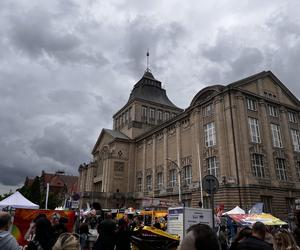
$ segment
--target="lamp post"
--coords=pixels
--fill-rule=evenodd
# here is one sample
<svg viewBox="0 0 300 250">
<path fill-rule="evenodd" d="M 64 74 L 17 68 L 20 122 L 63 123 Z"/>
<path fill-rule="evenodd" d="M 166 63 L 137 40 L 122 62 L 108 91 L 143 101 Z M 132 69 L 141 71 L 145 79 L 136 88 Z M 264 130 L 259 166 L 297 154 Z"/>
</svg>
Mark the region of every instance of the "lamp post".
<svg viewBox="0 0 300 250">
<path fill-rule="evenodd" d="M 176 162 L 168 158 L 165 160 L 169 161 L 174 164 L 177 168 L 179 176 L 178 181 L 178 188 L 179 192 L 178 190 L 179 199 L 179 203 L 180 205 L 182 204 L 182 200 L 181 187 L 181 173 L 182 169 L 180 169 L 180 168 Z"/>
</svg>

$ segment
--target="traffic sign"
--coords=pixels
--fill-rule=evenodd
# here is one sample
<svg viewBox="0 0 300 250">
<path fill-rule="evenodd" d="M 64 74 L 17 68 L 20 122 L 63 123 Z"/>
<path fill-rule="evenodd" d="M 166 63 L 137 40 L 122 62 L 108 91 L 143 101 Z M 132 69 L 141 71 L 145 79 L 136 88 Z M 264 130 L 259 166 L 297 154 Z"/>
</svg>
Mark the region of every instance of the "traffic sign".
<svg viewBox="0 0 300 250">
<path fill-rule="evenodd" d="M 211 175 L 207 175 L 203 178 L 202 182 L 202 186 L 204 191 L 205 191 L 209 194 L 215 194 L 218 190 L 219 186 L 219 182 L 217 178 L 215 176 Z"/>
</svg>

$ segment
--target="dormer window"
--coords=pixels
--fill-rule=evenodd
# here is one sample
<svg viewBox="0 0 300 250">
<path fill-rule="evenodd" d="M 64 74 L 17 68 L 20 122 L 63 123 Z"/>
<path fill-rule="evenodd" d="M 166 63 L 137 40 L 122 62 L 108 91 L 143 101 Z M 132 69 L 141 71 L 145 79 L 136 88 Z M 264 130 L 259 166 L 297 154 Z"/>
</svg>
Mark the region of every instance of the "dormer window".
<svg viewBox="0 0 300 250">
<path fill-rule="evenodd" d="M 165 112 L 165 121 L 169 120 L 170 118 L 170 113 L 169 112 Z"/>
<path fill-rule="evenodd" d="M 142 106 L 142 121 L 146 122 L 147 120 L 147 107 L 146 106 Z"/>
</svg>

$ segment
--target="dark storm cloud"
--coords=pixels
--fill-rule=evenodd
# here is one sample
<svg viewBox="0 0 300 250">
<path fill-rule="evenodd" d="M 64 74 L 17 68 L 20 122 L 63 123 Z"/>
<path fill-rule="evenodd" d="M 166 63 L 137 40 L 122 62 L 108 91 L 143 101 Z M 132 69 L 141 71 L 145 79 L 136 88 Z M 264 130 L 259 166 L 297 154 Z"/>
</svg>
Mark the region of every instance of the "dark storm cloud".
<svg viewBox="0 0 300 250">
<path fill-rule="evenodd" d="M 60 0 L 44 1 L 36 0 L 28 1 L 24 0 L 16 1 L 2 0 L 0 4 L 0 109 L 0 168 L 3 174 L 0 178 L 0 194 L 3 188 L 22 184 L 27 176 L 39 175 L 43 169 L 51 173 L 57 170 L 64 170 L 68 173 L 77 174 L 78 165 L 91 159 L 91 151 L 102 128 L 112 128 L 112 115 L 126 103 L 133 85 L 142 75 L 146 67 L 146 50 L 150 48 L 150 66 L 155 77 L 163 82 L 170 98 L 175 104 L 183 108 L 187 107 L 195 94 L 206 85 L 219 83 L 225 84 L 262 70 L 271 70 L 300 98 L 300 85 L 298 81 L 300 50 L 300 21 L 298 16 L 299 2 L 293 1 L 287 3 L 277 0 L 267 4 L 255 1 L 238 4 L 234 0 L 223 3 L 213 0 L 206 3 L 177 1 L 153 1 L 145 3 L 137 0 L 127 1 L 100 1 Z"/>
<path fill-rule="evenodd" d="M 150 67 L 155 71 L 158 67 L 158 65 L 162 65 L 165 63 L 163 61 L 168 59 L 169 55 L 173 54 L 176 50 L 179 45 L 181 40 L 184 38 L 185 32 L 185 28 L 179 24 L 181 23 L 174 22 L 164 23 L 157 25 L 153 24 L 153 19 L 145 16 L 138 16 L 128 25 L 125 40 L 126 38 L 126 50 L 122 52 L 127 55 L 128 62 L 125 66 L 134 72 L 134 73 L 139 74 L 145 70 L 146 66 L 146 52 L 149 48 L 150 52 Z M 155 62 L 160 62 L 159 64 Z"/>
<path fill-rule="evenodd" d="M 63 130 L 68 129 L 61 124 L 55 124 L 50 127 L 46 127 L 42 136 L 34 139 L 32 143 L 32 149 L 37 152 L 38 156 L 51 158 L 58 162 L 59 162 L 68 166 L 75 166 L 80 162 L 85 162 L 86 158 L 89 153 L 89 148 L 83 142 L 79 144 L 79 140 L 75 137 L 68 133 Z"/>
<path fill-rule="evenodd" d="M 0 177 L 0 183 L 6 185 L 10 185 L 10 186 L 14 185 L 18 185 L 25 182 L 24 176 L 34 176 L 35 173 L 30 167 L 27 169 L 23 167 L 22 168 L 19 166 L 13 167 L 9 167 L 0 163 L 1 174 Z"/>
<path fill-rule="evenodd" d="M 18 49 L 30 56 L 34 58 L 47 56 L 56 59 L 63 63 L 67 62 L 74 63 L 101 65 L 108 63 L 108 61 L 100 51 L 94 51 L 88 48 L 84 48 L 82 38 L 80 37 L 80 33 L 75 34 L 77 27 L 70 23 L 62 27 L 57 19 L 60 15 L 46 12 L 40 9 L 34 9 L 27 12 L 23 12 L 20 17 L 20 13 L 11 16 L 9 35 L 10 42 Z"/>
</svg>

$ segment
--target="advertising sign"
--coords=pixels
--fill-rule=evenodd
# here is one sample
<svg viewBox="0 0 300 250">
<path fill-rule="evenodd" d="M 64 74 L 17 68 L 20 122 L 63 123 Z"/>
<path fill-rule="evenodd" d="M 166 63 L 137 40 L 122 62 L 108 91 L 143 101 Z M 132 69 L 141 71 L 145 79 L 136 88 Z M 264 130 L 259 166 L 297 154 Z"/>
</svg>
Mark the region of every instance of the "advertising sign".
<svg viewBox="0 0 300 250">
<path fill-rule="evenodd" d="M 184 225 L 185 231 L 191 226 L 199 223 L 206 224 L 212 227 L 212 215 L 211 209 L 190 208 L 189 208 L 187 207 L 185 210 Z"/>
<path fill-rule="evenodd" d="M 176 208 L 169 208 L 168 213 L 168 225 L 167 229 L 170 234 L 180 235 L 180 239 L 182 239 L 184 235 L 183 226 L 183 209 L 182 207 L 178 207 Z"/>
<path fill-rule="evenodd" d="M 202 224 L 206 224 L 212 227 L 212 219 L 211 215 L 212 213 L 211 209 L 194 208 L 184 207 L 176 207 L 174 208 L 169 208 L 168 211 L 168 233 L 173 234 L 179 235 L 181 240 L 185 235 L 185 234 L 189 227 L 195 224 L 202 223 Z"/>
<path fill-rule="evenodd" d="M 16 209 L 12 228 L 12 235 L 15 237 L 22 249 L 26 249 L 28 243 L 24 238 L 24 237 L 26 233 L 29 228 L 31 222 L 40 214 L 44 214 L 51 222 L 53 217 L 59 218 L 63 218 L 66 222 L 65 224 L 69 232 L 73 232 L 73 227 L 75 220 L 75 212 L 73 211 L 66 211 L 48 210 L 44 210 L 22 209 Z M 33 235 L 29 236 L 33 238 Z"/>
</svg>

